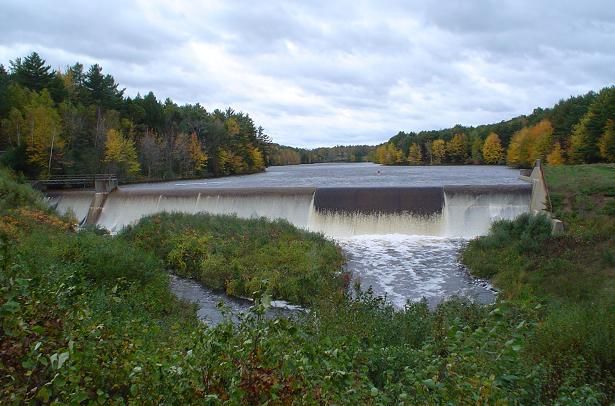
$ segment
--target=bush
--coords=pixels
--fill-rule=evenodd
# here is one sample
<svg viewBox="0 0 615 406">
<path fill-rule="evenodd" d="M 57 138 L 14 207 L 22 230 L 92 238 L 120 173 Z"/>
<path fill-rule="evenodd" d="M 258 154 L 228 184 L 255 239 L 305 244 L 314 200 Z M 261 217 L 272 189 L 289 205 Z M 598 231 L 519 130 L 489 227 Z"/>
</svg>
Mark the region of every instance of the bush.
<svg viewBox="0 0 615 406">
<path fill-rule="evenodd" d="M 269 293 L 275 298 L 301 304 L 313 303 L 315 297 L 331 295 L 344 288 L 341 276 L 342 255 L 334 243 L 327 240 L 321 235 L 300 230 L 284 221 L 271 221 L 264 219 L 239 219 L 233 216 L 215 216 L 207 214 L 188 215 L 176 213 L 172 214 L 163 213 L 142 219 L 137 225 L 126 228 L 120 235 L 121 239 L 155 253 L 173 271 L 185 277 L 193 278 L 214 289 L 220 289 L 231 295 L 250 297 L 265 284 Z"/>
</svg>

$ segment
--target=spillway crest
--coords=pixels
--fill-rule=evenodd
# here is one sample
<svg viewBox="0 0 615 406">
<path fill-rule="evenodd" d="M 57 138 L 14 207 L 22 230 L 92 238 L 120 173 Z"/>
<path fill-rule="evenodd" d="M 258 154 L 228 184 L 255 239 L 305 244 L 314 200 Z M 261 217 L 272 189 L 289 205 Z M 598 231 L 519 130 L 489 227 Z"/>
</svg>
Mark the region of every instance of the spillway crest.
<svg viewBox="0 0 615 406">
<path fill-rule="evenodd" d="M 283 219 L 299 227 L 334 237 L 346 237 L 360 235 L 400 234 L 451 237 L 472 237 L 486 233 L 491 223 L 498 219 L 511 219 L 528 210 L 531 192 L 530 185 L 492 185 L 488 186 L 400 187 L 249 188 L 162 190 L 116 190 L 108 195 L 95 223 L 114 232 L 148 215 L 161 212 L 233 214 L 243 218 L 264 217 L 271 219 Z M 94 197 L 94 192 L 57 192 L 50 195 L 50 203 L 61 212 L 72 211 L 79 221 L 85 221 Z"/>
</svg>

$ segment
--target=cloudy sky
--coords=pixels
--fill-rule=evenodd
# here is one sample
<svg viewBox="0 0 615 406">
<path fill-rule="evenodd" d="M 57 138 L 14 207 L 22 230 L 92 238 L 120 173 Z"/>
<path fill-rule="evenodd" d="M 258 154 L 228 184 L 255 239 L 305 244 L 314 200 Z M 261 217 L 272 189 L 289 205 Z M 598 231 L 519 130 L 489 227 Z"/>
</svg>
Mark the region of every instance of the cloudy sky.
<svg viewBox="0 0 615 406">
<path fill-rule="evenodd" d="M 615 7 L 612 0 L 542 1 L 538 0 L 414 1 L 241 1 L 147 0 L 67 1 L 3 0 L 0 15 L 0 64 L 37 50 L 54 68 L 63 68 L 77 61 L 87 64 L 99 63 L 125 87 L 129 96 L 153 90 L 159 98 L 169 97 L 182 104 L 199 102 L 209 109 L 229 106 L 248 113 L 279 143 L 310 147 L 343 144 L 377 144 L 401 130 L 441 129 L 458 123 L 470 125 L 499 121 L 531 112 L 535 106 L 550 106 L 562 98 L 615 84 Z"/>
</svg>

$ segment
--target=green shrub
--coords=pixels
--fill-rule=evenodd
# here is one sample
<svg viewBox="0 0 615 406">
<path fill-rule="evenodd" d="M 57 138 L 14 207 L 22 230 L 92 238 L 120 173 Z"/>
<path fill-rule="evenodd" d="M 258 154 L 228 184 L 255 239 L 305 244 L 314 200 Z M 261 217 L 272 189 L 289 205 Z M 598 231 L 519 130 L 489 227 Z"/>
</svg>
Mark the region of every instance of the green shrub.
<svg viewBox="0 0 615 406">
<path fill-rule="evenodd" d="M 276 299 L 284 299 L 294 303 L 311 304 L 316 296 L 332 295 L 344 287 L 340 272 L 343 258 L 338 248 L 321 235 L 300 230 L 284 221 L 271 221 L 264 219 L 239 219 L 233 216 L 215 216 L 203 213 L 195 215 L 163 213 L 142 219 L 137 225 L 126 228 L 120 235 L 121 239 L 155 253 L 165 262 L 168 268 L 183 276 L 193 278 L 212 288 L 222 290 L 231 295 L 249 297 L 265 282 L 269 293 Z"/>
</svg>

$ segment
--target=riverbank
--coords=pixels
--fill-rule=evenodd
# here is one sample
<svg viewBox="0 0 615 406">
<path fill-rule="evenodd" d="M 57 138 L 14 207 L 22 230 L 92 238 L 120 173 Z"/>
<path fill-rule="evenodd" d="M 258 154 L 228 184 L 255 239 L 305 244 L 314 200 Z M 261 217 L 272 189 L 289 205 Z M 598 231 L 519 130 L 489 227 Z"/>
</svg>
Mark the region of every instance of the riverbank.
<svg viewBox="0 0 615 406">
<path fill-rule="evenodd" d="M 514 222 L 501 222 L 494 224 L 489 235 L 473 240 L 463 254 L 463 261 L 474 275 L 492 280 L 501 291 L 501 296 L 516 303 L 540 301 L 545 307 L 545 315 L 531 337 L 527 355 L 537 362 L 546 362 L 549 366 L 543 390 L 552 393 L 563 385 L 594 385 L 602 388 L 612 401 L 615 381 L 615 269 L 615 164 L 545 167 L 545 175 L 555 216 L 565 223 L 565 232 L 552 237 L 550 223 L 546 218 L 523 216 Z"/>
<path fill-rule="evenodd" d="M 201 247 L 197 235 L 182 240 L 177 237 L 193 227 L 190 216 L 178 216 L 177 235 L 165 234 L 158 243 L 128 232 L 123 236 L 98 235 L 91 231 L 74 233 L 70 222 L 46 209 L 39 194 L 1 174 L 2 218 L 0 233 L 2 264 L 0 300 L 0 397 L 1 403 L 46 402 L 68 403 L 81 401 L 186 404 L 290 403 L 319 404 L 440 404 L 449 402 L 542 404 L 555 403 L 607 404 L 614 399 L 609 364 L 599 368 L 584 354 L 572 364 L 562 364 L 543 349 L 560 325 L 575 332 L 565 319 L 558 324 L 550 305 L 533 294 L 520 300 L 512 296 L 493 305 L 485 306 L 452 299 L 430 311 L 426 302 L 413 303 L 398 311 L 385 300 L 366 291 L 354 298 L 322 295 L 309 314 L 299 320 L 266 320 L 262 315 L 269 299 L 262 300 L 236 325 L 226 322 L 210 328 L 198 323 L 194 307 L 179 302 L 171 293 L 165 261 L 186 262 L 185 253 Z M 238 228 L 219 240 L 221 252 L 228 248 L 223 239 L 245 240 L 248 254 L 254 247 L 248 223 L 237 219 Z M 603 334 L 589 343 L 575 342 L 608 360 L 609 345 L 599 341 L 611 331 L 605 324 Z M 145 223 L 146 237 L 158 235 L 154 216 Z M 553 379 L 554 372 L 565 365 L 561 379 Z M 609 321 L 607 314 L 589 320 Z M 279 236 L 262 234 L 262 238 L 274 240 Z M 183 241 L 194 242 L 186 252 Z M 234 251 L 220 260 L 230 262 Z M 298 236 L 290 227 L 286 232 Z"/>
</svg>

